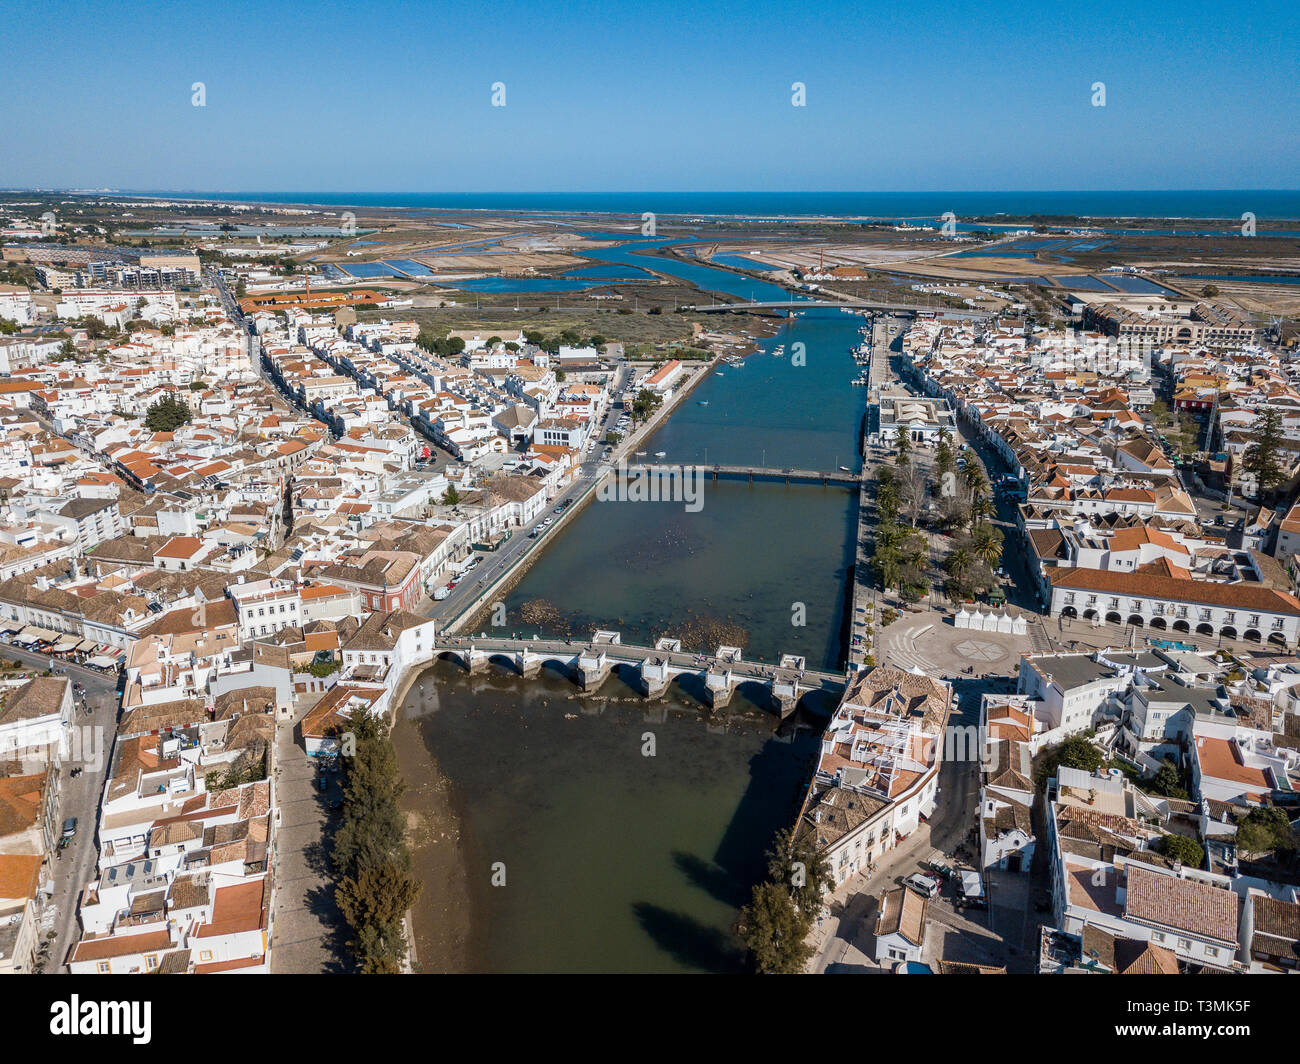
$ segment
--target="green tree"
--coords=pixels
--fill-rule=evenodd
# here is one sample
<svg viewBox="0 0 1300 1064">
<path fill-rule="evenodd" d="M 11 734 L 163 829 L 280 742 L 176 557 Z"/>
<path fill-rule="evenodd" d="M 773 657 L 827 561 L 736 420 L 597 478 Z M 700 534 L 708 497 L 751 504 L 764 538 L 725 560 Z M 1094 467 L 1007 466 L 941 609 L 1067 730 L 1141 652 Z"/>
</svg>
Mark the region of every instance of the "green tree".
<svg viewBox="0 0 1300 1064">
<path fill-rule="evenodd" d="M 1040 785 L 1056 774 L 1058 767 L 1062 766 L 1074 768 L 1090 773 L 1095 772 L 1105 760 L 1105 754 L 1084 735 L 1075 735 L 1047 751 L 1040 763 L 1037 773 Z"/>
<path fill-rule="evenodd" d="M 460 495 L 454 485 L 451 485 L 444 494 L 442 501 L 444 505 L 453 506 L 457 505 L 460 501 Z"/>
<path fill-rule="evenodd" d="M 754 887 L 750 903 L 741 912 L 739 928 L 756 970 L 762 974 L 798 974 L 803 971 L 813 952 L 806 942 L 811 922 L 798 908 L 786 887 L 777 882 L 763 882 Z"/>
<path fill-rule="evenodd" d="M 1204 848 L 1194 840 L 1177 834 L 1169 834 L 1161 837 L 1153 848 L 1172 861 L 1179 861 L 1186 866 L 1197 869 L 1202 868 L 1205 858 Z"/>
<path fill-rule="evenodd" d="M 971 457 L 967 462 L 962 472 L 963 480 L 968 490 L 973 497 L 983 493 L 987 493 L 988 485 L 987 477 L 982 467 Z"/>
<path fill-rule="evenodd" d="M 906 466 L 910 463 L 911 443 L 910 435 L 906 427 L 900 426 L 897 431 L 895 442 L 896 453 L 895 463 L 900 466 Z"/>
<path fill-rule="evenodd" d="M 766 854 L 769 879 L 776 883 L 784 884 L 791 890 L 794 903 L 802 913 L 812 919 L 821 911 L 823 895 L 834 887 L 831 868 L 824 854 L 813 846 L 811 833 L 796 842 L 794 829 L 786 829 L 778 832 Z"/>
<path fill-rule="evenodd" d="M 644 421 L 663 404 L 660 396 L 648 389 L 642 388 L 634 398 L 632 409 L 634 421 Z"/>
<path fill-rule="evenodd" d="M 169 394 L 158 399 L 146 409 L 145 426 L 152 432 L 170 432 L 191 420 L 192 412 L 188 404 L 173 395 Z"/>
<path fill-rule="evenodd" d="M 355 933 L 348 946 L 362 974 L 399 974 L 407 951 L 404 923 L 405 915 L 420 894 L 420 884 L 396 861 L 386 861 L 379 864 L 360 868 L 356 875 L 343 878 L 335 891 L 335 899 L 345 920 Z"/>
<path fill-rule="evenodd" d="M 419 884 L 409 873 L 410 859 L 404 836 L 404 821 L 398 805 L 404 788 L 386 723 L 368 713 L 358 712 L 348 724 L 354 752 L 344 759 L 343 820 L 334 837 L 330 864 L 336 881 L 335 899 L 353 934 L 347 945 L 359 970 L 365 973 L 391 973 L 399 971 L 406 952 L 403 918 L 418 894 Z"/>
<path fill-rule="evenodd" d="M 1283 437 L 1281 413 L 1272 407 L 1264 409 L 1259 416 L 1254 430 L 1255 442 L 1248 447 L 1243 457 L 1243 468 L 1255 475 L 1261 495 L 1270 494 L 1287 479 L 1280 458 L 1280 448 Z"/>
<path fill-rule="evenodd" d="M 1237 846 L 1251 853 L 1284 852 L 1296 849 L 1297 841 L 1286 813 L 1275 806 L 1251 810 L 1238 825 Z"/>
<path fill-rule="evenodd" d="M 945 475 L 955 472 L 955 455 L 951 444 L 947 438 L 946 429 L 941 436 L 936 449 L 935 464 L 934 469 L 941 484 Z"/>
<path fill-rule="evenodd" d="M 1185 800 L 1189 798 L 1189 794 L 1183 786 L 1183 781 L 1178 767 L 1172 759 L 1166 758 L 1151 780 L 1146 785 L 1147 790 L 1168 797 Z"/>
<path fill-rule="evenodd" d="M 972 533 L 972 550 L 975 555 L 992 569 L 996 569 L 1000 563 L 1001 559 L 1003 538 L 1002 532 L 986 522 L 976 526 Z"/>
</svg>

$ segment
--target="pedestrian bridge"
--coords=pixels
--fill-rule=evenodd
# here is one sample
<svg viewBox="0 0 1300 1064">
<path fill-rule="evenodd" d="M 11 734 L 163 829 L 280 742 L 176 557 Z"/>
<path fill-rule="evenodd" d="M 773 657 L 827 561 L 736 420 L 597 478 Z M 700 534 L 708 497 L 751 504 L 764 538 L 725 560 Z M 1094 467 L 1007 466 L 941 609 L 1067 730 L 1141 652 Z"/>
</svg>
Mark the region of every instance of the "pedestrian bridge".
<svg viewBox="0 0 1300 1064">
<path fill-rule="evenodd" d="M 843 309 L 878 311 L 897 314 L 931 313 L 954 318 L 986 318 L 990 316 L 988 311 L 979 311 L 938 306 L 922 306 L 914 304 L 898 304 L 865 300 L 833 300 L 791 299 L 771 301 L 745 301 L 691 306 L 685 309 L 698 312 L 728 312 L 764 310 L 792 310 Z"/>
<path fill-rule="evenodd" d="M 836 483 L 850 485 L 858 485 L 861 475 L 844 470 L 826 471 L 790 468 L 778 469 L 760 466 L 726 465 L 701 465 L 638 464 L 626 466 L 627 474 L 654 473 L 665 473 L 698 470 L 714 479 L 731 478 L 754 480 L 782 480 L 786 482 L 797 482 Z"/>
<path fill-rule="evenodd" d="M 822 690 L 841 691 L 847 682 L 844 674 L 807 669 L 803 656 L 784 654 L 777 665 L 744 659 L 739 647 L 719 646 L 713 654 L 703 655 L 682 650 L 680 639 L 661 638 L 651 647 L 623 643 L 618 631 L 600 630 L 589 641 L 499 638 L 483 636 L 437 637 L 432 656 L 454 659 L 473 675 L 487 669 L 492 660 L 510 665 L 523 677 L 535 677 L 546 663 L 556 663 L 566 668 L 585 691 L 595 691 L 618 665 L 636 669 L 641 693 L 650 700 L 663 696 L 673 680 L 687 675 L 701 681 L 705 702 L 712 708 L 726 707 L 740 683 L 758 683 L 767 689 L 772 708 L 783 717 L 791 713 L 805 693 Z"/>
</svg>

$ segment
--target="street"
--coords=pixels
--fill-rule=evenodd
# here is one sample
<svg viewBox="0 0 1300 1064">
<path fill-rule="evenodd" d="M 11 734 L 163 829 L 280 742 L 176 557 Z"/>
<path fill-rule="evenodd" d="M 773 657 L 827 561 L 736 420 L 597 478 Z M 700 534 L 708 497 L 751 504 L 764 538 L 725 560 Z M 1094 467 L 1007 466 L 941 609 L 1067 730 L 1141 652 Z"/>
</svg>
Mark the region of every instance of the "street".
<svg viewBox="0 0 1300 1064">
<path fill-rule="evenodd" d="M 59 818 L 77 817 L 77 832 L 67 847 L 55 855 L 52 876 L 55 891 L 46 906 L 42 922 L 42 939 L 53 929 L 55 933 L 45 971 L 63 971 L 66 953 L 78 937 L 77 897 L 94 873 L 98 858 L 95 837 L 100 802 L 112 752 L 118 710 L 117 673 L 107 674 L 60 662 L 57 667 L 65 670 L 68 681 L 84 685 L 89 715 L 75 705 L 77 737 L 71 756 L 62 766 L 60 777 L 61 809 Z M 6 645 L 0 648 L 0 657 L 42 671 L 49 669 L 49 656 Z M 76 779 L 70 775 L 74 767 L 84 770 Z"/>
</svg>

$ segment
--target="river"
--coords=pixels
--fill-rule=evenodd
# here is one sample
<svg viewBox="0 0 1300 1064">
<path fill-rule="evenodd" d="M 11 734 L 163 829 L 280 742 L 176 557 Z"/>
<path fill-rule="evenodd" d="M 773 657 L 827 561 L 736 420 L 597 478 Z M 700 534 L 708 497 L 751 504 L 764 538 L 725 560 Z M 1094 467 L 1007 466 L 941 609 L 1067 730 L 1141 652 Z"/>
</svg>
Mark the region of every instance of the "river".
<svg viewBox="0 0 1300 1064">
<path fill-rule="evenodd" d="M 462 952 L 445 963 L 433 955 L 425 968 L 482 971 L 734 971 L 743 959 L 731 929 L 751 886 L 762 875 L 763 853 L 774 832 L 789 823 L 811 771 L 817 743 L 810 732 L 785 727 L 738 695 L 720 719 L 709 719 L 696 700 L 674 686 L 665 700 L 648 707 L 617 674 L 593 697 L 582 697 L 570 679 L 547 672 L 533 682 L 503 674 L 474 679 L 441 662 L 421 677 L 408 697 L 397 735 L 403 770 L 410 779 L 435 764 L 447 784 L 445 817 L 453 823 L 468 912 L 440 915 L 468 920 Z M 751 656 L 773 660 L 782 652 L 802 653 L 813 667 L 840 668 L 845 585 L 855 546 L 856 498 L 847 487 L 706 481 L 701 508 L 693 513 L 680 503 L 593 502 L 561 533 L 506 600 L 510 631 L 586 634 L 596 627 L 619 627 L 628 643 L 673 633 L 689 641 L 736 639 Z M 811 311 L 790 321 L 739 369 L 725 366 L 698 387 L 645 447 L 651 461 L 743 463 L 818 469 L 856 468 L 866 389 L 848 386 L 859 371 L 850 353 L 861 317 Z M 762 298 L 782 289 L 698 264 L 644 256 L 621 247 L 592 253 L 592 258 L 674 274 L 710 291 Z M 526 624 L 520 610 L 541 600 L 554 612 L 545 623 Z M 425 899 L 416 917 L 430 941 L 437 899 Z M 490 870 L 499 862 L 506 884 L 493 887 Z M 642 756 L 646 733 L 655 737 L 655 757 Z M 417 869 L 437 856 L 417 850 Z"/>
</svg>

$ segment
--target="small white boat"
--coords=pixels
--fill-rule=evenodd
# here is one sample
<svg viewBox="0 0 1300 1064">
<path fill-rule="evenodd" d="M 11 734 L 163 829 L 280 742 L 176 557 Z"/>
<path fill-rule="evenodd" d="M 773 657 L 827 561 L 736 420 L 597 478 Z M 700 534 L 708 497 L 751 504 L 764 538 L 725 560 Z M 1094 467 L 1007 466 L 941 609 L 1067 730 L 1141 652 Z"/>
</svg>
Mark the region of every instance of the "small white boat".
<svg viewBox="0 0 1300 1064">
<path fill-rule="evenodd" d="M 655 457 L 660 458 L 667 456 L 665 451 L 659 451 L 655 453 Z"/>
<path fill-rule="evenodd" d="M 851 472 L 850 467 L 843 465 L 839 466 L 840 471 L 847 472 Z"/>
<path fill-rule="evenodd" d="M 708 406 L 710 401 L 704 400 L 700 401 L 698 401 L 698 405 L 704 406 Z"/>
</svg>

